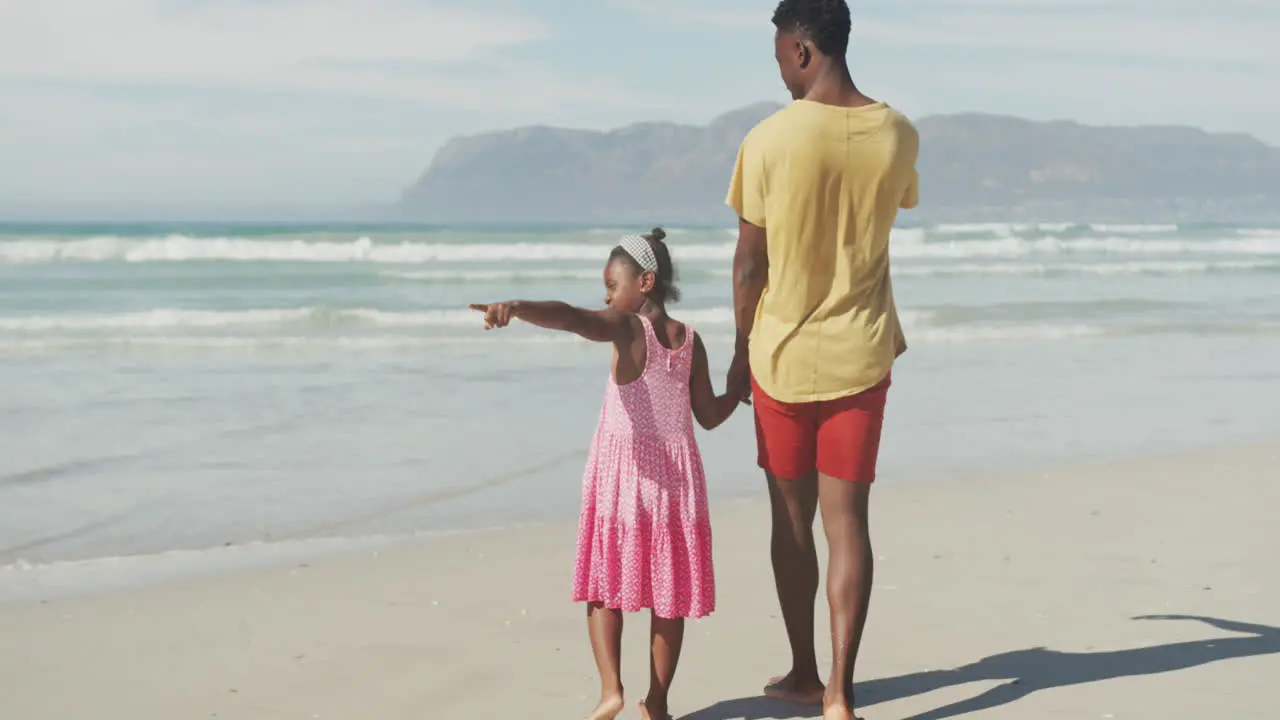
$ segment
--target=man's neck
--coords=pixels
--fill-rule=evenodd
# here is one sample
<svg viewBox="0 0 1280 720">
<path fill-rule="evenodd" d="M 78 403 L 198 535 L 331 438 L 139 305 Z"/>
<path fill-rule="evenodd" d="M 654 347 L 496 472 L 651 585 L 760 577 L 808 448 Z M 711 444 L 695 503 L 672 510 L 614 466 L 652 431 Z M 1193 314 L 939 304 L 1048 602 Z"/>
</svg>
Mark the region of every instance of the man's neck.
<svg viewBox="0 0 1280 720">
<path fill-rule="evenodd" d="M 846 64 L 832 61 L 821 69 L 813 84 L 802 98 L 808 101 L 839 107 L 859 107 L 872 104 L 876 101 L 860 92 L 853 81 Z"/>
</svg>

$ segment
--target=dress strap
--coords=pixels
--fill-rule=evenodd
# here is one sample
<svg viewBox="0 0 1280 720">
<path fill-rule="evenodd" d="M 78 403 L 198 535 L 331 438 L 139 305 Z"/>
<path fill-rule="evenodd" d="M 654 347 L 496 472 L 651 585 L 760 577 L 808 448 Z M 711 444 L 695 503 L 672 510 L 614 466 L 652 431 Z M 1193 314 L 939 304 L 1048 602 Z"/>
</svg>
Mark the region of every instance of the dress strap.
<svg viewBox="0 0 1280 720">
<path fill-rule="evenodd" d="M 665 359 L 665 365 L 668 371 L 676 371 L 678 362 L 681 367 L 687 368 L 689 364 L 687 358 L 691 358 L 692 344 L 694 337 L 692 328 L 684 324 L 685 332 L 684 341 L 680 347 L 673 350 L 666 347 L 659 341 L 652 323 L 648 318 L 642 315 L 638 315 L 645 329 L 646 337 L 647 360 L 646 364 L 653 361 L 657 355 Z"/>
<path fill-rule="evenodd" d="M 642 325 L 645 338 L 645 365 L 641 369 L 641 378 L 645 377 L 648 369 L 656 361 L 655 348 L 661 349 L 661 344 L 657 341 L 656 334 L 650 320 L 642 314 L 636 314 Z"/>
<path fill-rule="evenodd" d="M 651 321 L 643 315 L 636 315 L 640 320 L 644 329 L 646 341 L 646 347 L 651 349 L 656 345 L 661 348 L 661 343 L 657 341 L 656 332 Z"/>
<path fill-rule="evenodd" d="M 693 351 L 696 338 L 696 332 L 694 328 L 688 324 L 684 324 L 684 341 L 680 348 L 672 354 L 679 359 L 681 371 L 687 375 L 692 365 Z"/>
</svg>

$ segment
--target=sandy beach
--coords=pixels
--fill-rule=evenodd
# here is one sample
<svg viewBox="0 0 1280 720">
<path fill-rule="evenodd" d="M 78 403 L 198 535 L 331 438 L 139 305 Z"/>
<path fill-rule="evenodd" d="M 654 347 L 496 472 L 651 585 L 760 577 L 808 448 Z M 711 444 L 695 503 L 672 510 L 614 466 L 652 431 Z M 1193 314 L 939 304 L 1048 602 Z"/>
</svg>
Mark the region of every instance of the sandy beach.
<svg viewBox="0 0 1280 720">
<path fill-rule="evenodd" d="M 859 700 L 867 718 L 1275 718 L 1280 698 L 1280 573 L 1275 555 L 1280 524 L 1280 443 L 1027 474 L 895 484 L 887 477 L 872 496 L 878 580 L 859 674 Z M 598 692 L 581 610 L 567 601 L 575 528 L 564 524 L 422 540 L 394 548 L 279 568 L 248 570 L 102 594 L 0 606 L 0 713 L 2 720 L 233 718 L 237 719 L 580 718 Z M 787 654 L 767 561 L 767 507 L 759 501 L 714 507 L 720 609 L 711 619 L 691 625 L 672 701 L 677 717 L 718 720 L 813 717 L 810 711 L 759 700 L 757 691 L 768 675 L 786 670 Z M 647 616 L 634 616 L 624 646 L 628 691 L 638 700 L 647 680 Z"/>
</svg>

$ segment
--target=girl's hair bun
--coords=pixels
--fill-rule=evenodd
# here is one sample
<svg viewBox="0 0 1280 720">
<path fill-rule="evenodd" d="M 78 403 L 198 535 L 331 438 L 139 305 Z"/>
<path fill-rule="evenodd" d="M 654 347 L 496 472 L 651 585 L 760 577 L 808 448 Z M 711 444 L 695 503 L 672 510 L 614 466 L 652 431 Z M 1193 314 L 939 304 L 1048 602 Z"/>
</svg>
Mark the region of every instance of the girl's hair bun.
<svg viewBox="0 0 1280 720">
<path fill-rule="evenodd" d="M 666 237 L 666 233 L 664 229 L 660 227 L 654 227 L 649 234 L 649 238 L 653 240 L 659 241 L 663 241 Z"/>
</svg>

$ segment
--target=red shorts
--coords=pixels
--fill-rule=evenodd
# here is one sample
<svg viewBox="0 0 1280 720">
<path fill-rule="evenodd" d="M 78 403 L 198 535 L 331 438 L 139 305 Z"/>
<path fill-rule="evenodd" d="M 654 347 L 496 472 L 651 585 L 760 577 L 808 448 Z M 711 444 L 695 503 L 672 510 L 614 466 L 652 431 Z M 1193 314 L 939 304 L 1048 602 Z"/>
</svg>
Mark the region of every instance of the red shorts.
<svg viewBox="0 0 1280 720">
<path fill-rule="evenodd" d="M 803 403 L 784 403 L 771 398 L 753 381 L 753 400 L 758 446 L 758 460 L 760 467 L 777 479 L 796 480 L 810 476 L 815 471 L 841 480 L 870 483 L 874 482 L 890 375 L 879 383 L 856 395 L 833 400 Z"/>
</svg>

